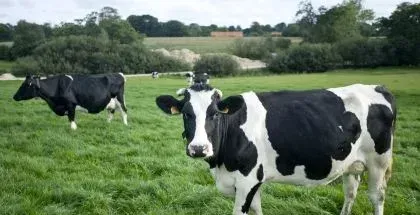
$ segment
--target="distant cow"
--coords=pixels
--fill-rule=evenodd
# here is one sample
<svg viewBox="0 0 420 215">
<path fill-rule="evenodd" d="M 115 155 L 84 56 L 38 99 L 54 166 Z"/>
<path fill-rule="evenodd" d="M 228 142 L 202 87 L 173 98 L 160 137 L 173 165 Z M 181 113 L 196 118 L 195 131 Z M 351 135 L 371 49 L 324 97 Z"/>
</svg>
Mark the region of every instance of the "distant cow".
<svg viewBox="0 0 420 215">
<path fill-rule="evenodd" d="M 364 171 L 368 172 L 369 197 L 374 207 L 375 215 L 382 215 L 383 211 L 386 185 L 391 173 L 393 134 L 396 117 L 396 103 L 391 93 L 382 86 L 357 84 L 345 87 L 322 90 L 298 91 L 286 91 L 259 93 L 249 92 L 223 99 L 221 91 L 205 84 L 195 84 L 184 90 L 184 99 L 178 100 L 169 94 L 157 97 L 156 102 L 158 107 L 168 114 L 182 114 L 184 123 L 183 137 L 187 140 L 186 151 L 187 155 L 194 158 L 204 158 L 209 164 L 219 190 L 225 194 L 235 196 L 234 214 L 247 214 L 251 207 L 258 215 L 262 214 L 259 185 L 267 181 L 272 181 L 300 185 L 316 185 L 327 184 L 343 175 L 345 199 L 341 214 L 350 214 L 355 199 L 361 176 Z"/>
<path fill-rule="evenodd" d="M 190 86 L 196 83 L 209 84 L 210 80 L 210 76 L 206 73 L 199 73 L 187 72 L 185 75 Z"/>
<path fill-rule="evenodd" d="M 109 115 L 108 122 L 110 122 L 116 109 L 121 111 L 124 124 L 127 125 L 127 110 L 124 95 L 125 76 L 121 73 L 115 74 L 81 75 L 59 75 L 43 79 L 33 76 L 27 76 L 25 80 L 16 93 L 13 98 L 17 101 L 26 100 L 39 97 L 46 101 L 49 106 L 57 115 L 62 116 L 67 115 L 73 129 L 77 128 L 75 121 L 75 111 L 78 106 L 87 110 L 87 112 L 95 114 L 107 108 Z"/>
<path fill-rule="evenodd" d="M 152 78 L 155 79 L 159 78 L 159 73 L 157 71 L 153 71 L 155 72 L 152 72 Z"/>
</svg>

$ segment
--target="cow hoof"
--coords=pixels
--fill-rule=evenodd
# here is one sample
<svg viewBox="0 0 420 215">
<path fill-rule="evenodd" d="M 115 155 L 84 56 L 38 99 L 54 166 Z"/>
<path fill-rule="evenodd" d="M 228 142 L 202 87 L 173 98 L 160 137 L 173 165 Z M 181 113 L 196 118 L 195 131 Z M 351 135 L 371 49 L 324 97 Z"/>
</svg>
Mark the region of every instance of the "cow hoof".
<svg viewBox="0 0 420 215">
<path fill-rule="evenodd" d="M 71 128 L 72 130 L 76 130 L 77 128 L 77 126 L 75 122 L 71 122 Z"/>
</svg>

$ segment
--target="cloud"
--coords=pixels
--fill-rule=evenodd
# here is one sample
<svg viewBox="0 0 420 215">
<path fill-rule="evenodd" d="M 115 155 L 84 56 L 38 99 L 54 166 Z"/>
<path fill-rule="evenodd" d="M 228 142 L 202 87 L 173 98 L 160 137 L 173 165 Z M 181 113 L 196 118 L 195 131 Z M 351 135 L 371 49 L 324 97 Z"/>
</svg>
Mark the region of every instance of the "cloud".
<svg viewBox="0 0 420 215">
<path fill-rule="evenodd" d="M 186 0 L 153 0 L 69 0 L 65 1 L 49 0 L 0 0 L 1 7 L 0 14 L 7 14 L 7 16 L 2 18 L 1 22 L 9 22 L 14 24 L 21 19 L 33 22 L 42 23 L 48 22 L 55 24 L 71 21 L 78 18 L 82 18 L 92 11 L 98 11 L 105 6 L 110 6 L 117 9 L 124 19 L 130 15 L 139 15 L 148 14 L 153 16 L 164 22 L 170 20 L 179 20 L 185 24 L 196 23 L 204 25 L 216 24 L 220 26 L 239 25 L 243 27 L 248 27 L 253 21 L 257 21 L 262 24 L 267 24 L 274 25 L 281 22 L 291 23 L 295 21 L 295 14 L 298 8 L 298 1 L 292 0 Z M 364 3 L 365 7 L 373 9 L 377 16 L 389 16 L 392 11 L 397 7 L 395 6 L 403 1 L 396 0 L 369 0 Z M 328 1 L 316 0 L 312 0 L 315 9 L 322 5 L 329 7 L 342 2 L 342 0 L 334 0 Z"/>
</svg>

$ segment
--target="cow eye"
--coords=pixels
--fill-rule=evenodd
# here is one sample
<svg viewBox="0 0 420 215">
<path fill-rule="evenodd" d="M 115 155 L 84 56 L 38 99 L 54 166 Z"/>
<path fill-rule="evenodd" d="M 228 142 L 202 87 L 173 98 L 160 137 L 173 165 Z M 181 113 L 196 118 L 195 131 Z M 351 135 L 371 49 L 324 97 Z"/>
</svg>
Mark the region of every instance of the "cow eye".
<svg viewBox="0 0 420 215">
<path fill-rule="evenodd" d="M 211 116 L 212 121 L 213 120 L 216 119 L 219 115 L 219 113 L 217 112 L 215 113 Z"/>
</svg>

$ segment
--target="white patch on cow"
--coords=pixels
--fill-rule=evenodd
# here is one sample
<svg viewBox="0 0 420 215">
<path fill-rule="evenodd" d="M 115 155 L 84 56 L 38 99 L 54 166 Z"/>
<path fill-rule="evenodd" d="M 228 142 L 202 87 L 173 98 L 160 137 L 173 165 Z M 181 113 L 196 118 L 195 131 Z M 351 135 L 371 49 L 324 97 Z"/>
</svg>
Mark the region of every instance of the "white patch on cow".
<svg viewBox="0 0 420 215">
<path fill-rule="evenodd" d="M 199 91 L 199 92 L 189 89 L 187 90 L 190 94 L 190 101 L 193 111 L 195 115 L 195 121 L 196 125 L 195 132 L 193 140 L 189 143 L 188 148 L 191 155 L 195 154 L 194 153 L 193 146 L 202 146 L 206 150 L 202 153 L 206 154 L 206 157 L 209 157 L 213 155 L 213 150 L 212 145 L 208 139 L 207 134 L 205 129 L 205 125 L 207 113 L 206 112 L 209 106 L 212 102 L 212 97 L 215 93 L 215 89 L 208 91 Z"/>
<path fill-rule="evenodd" d="M 76 110 L 88 113 L 88 110 L 87 109 L 82 107 L 78 105 L 76 105 Z"/>
<path fill-rule="evenodd" d="M 124 74 L 121 72 L 119 73 L 117 74 L 119 74 L 123 77 L 124 81 L 125 82 L 126 82 L 126 78 Z"/>
<path fill-rule="evenodd" d="M 115 110 L 116 108 L 116 103 L 117 99 L 115 98 L 111 98 L 109 103 L 107 104 L 106 109 L 109 110 Z"/>
<path fill-rule="evenodd" d="M 72 76 L 68 75 L 64 75 L 69 78 L 73 81 L 74 80 Z"/>
<path fill-rule="evenodd" d="M 112 121 L 113 117 L 114 114 L 109 110 L 108 111 L 108 117 L 107 122 L 110 123 Z"/>
<path fill-rule="evenodd" d="M 77 126 L 75 122 L 73 121 L 72 120 L 70 126 L 71 124 L 71 129 L 74 130 L 78 129 L 77 128 Z"/>
<path fill-rule="evenodd" d="M 341 125 L 337 127 L 340 129 L 343 133 L 343 129 Z"/>
</svg>

